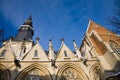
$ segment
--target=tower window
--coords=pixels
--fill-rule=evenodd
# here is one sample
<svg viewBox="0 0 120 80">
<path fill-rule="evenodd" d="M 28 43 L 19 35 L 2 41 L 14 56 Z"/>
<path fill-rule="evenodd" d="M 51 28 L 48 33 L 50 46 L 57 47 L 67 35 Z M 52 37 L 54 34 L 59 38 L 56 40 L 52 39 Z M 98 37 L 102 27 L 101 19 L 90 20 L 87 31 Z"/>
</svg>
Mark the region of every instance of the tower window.
<svg viewBox="0 0 120 80">
<path fill-rule="evenodd" d="M 3 50 L 1 54 L 0 53 L 0 57 L 5 57 L 6 50 Z"/>
<path fill-rule="evenodd" d="M 68 57 L 67 53 L 68 52 L 64 51 L 64 56 L 67 57 Z"/>
<path fill-rule="evenodd" d="M 38 50 L 35 50 L 34 53 L 34 57 L 38 57 Z"/>
</svg>

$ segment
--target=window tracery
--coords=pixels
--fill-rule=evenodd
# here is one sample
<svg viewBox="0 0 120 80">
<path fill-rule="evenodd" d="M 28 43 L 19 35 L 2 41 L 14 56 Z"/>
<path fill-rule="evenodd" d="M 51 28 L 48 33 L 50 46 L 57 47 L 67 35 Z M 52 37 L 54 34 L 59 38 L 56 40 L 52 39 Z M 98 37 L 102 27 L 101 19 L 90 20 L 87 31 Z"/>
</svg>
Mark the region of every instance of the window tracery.
<svg viewBox="0 0 120 80">
<path fill-rule="evenodd" d="M 102 80 L 102 75 L 100 74 L 102 74 L 99 68 L 96 68 L 93 72 L 93 74 L 94 80 Z"/>
<path fill-rule="evenodd" d="M 80 76 L 78 75 L 80 75 L 77 71 L 72 68 L 69 68 L 67 69 L 63 72 L 61 80 L 82 80 Z"/>
<path fill-rule="evenodd" d="M 119 56 L 120 56 L 120 45 L 119 45 L 115 42 L 111 40 L 110 41 L 109 40 L 110 46 L 115 53 Z"/>
</svg>

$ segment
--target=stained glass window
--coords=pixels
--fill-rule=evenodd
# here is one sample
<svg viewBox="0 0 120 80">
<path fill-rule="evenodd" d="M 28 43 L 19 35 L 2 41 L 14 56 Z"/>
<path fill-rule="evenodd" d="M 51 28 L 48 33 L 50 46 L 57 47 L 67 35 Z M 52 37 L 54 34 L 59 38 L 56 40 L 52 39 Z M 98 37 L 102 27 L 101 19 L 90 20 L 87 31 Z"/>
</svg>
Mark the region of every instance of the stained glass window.
<svg viewBox="0 0 120 80">
<path fill-rule="evenodd" d="M 119 45 L 115 42 L 111 40 L 109 42 L 112 49 L 116 54 L 120 56 L 120 45 Z"/>
<path fill-rule="evenodd" d="M 23 80 L 48 80 L 44 77 L 46 76 L 43 76 L 43 72 L 40 71 L 36 69 L 32 70 Z"/>
<path fill-rule="evenodd" d="M 61 80 L 82 80 L 80 76 L 78 75 L 80 75 L 79 72 L 78 72 L 72 68 L 69 68 L 67 69 L 63 72 Z"/>
</svg>

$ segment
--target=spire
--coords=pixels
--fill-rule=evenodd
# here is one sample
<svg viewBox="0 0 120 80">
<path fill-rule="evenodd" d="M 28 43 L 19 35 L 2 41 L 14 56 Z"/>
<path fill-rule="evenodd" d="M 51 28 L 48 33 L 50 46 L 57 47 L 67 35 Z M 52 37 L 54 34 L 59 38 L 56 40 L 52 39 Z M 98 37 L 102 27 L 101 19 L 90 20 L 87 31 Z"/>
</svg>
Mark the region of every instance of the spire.
<svg viewBox="0 0 120 80">
<path fill-rule="evenodd" d="M 18 30 L 18 34 L 15 36 L 14 40 L 17 41 L 23 41 L 25 39 L 28 41 L 32 41 L 32 38 L 34 34 L 34 31 L 32 25 L 32 14 L 23 24 L 23 26 L 22 24 Z"/>
<path fill-rule="evenodd" d="M 30 15 L 27 20 L 22 24 L 25 25 L 31 25 L 29 26 L 33 27 L 32 24 L 32 15 Z"/>
<path fill-rule="evenodd" d="M 82 58 L 81 54 L 78 48 L 75 40 L 73 40 L 74 47 L 75 49 L 76 55 L 80 60 Z"/>
<path fill-rule="evenodd" d="M 78 49 L 78 47 L 75 40 L 73 40 L 73 42 L 75 50 L 76 52 Z"/>
<path fill-rule="evenodd" d="M 49 43 L 49 58 L 50 60 L 54 60 L 55 58 L 54 52 L 52 44 L 52 40 L 50 38 Z"/>
</svg>

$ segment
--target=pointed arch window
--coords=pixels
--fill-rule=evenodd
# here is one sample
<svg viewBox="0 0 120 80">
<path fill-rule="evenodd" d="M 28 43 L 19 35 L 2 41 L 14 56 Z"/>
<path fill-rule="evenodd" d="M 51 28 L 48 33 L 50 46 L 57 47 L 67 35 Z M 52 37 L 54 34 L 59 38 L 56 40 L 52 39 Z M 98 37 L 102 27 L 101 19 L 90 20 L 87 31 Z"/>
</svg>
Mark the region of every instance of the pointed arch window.
<svg viewBox="0 0 120 80">
<path fill-rule="evenodd" d="M 24 45 L 21 46 L 23 53 L 27 52 L 26 51 L 26 46 Z"/>
<path fill-rule="evenodd" d="M 24 54 L 26 51 L 26 47 L 24 47 L 23 52 Z"/>
<path fill-rule="evenodd" d="M 103 80 L 102 77 L 103 79 L 102 72 L 99 70 L 101 69 L 95 69 L 93 72 L 93 76 L 92 76 L 94 80 Z"/>
<path fill-rule="evenodd" d="M 43 72 L 37 69 L 33 69 L 33 70 L 29 72 L 30 73 L 21 80 L 50 80 L 48 79 L 46 78 L 48 77 L 42 76 L 44 74 L 45 75 Z"/>
<path fill-rule="evenodd" d="M 70 60 L 70 58 L 66 50 L 64 50 L 64 59 L 66 60 Z"/>
<path fill-rule="evenodd" d="M 34 53 L 34 58 L 38 58 L 38 50 L 35 50 Z"/>
<path fill-rule="evenodd" d="M 120 45 L 119 45 L 115 42 L 111 40 L 109 42 L 110 46 L 115 53 L 119 56 L 120 56 Z"/>
<path fill-rule="evenodd" d="M 65 49 L 64 52 L 64 56 L 67 57 L 68 57 L 68 55 Z"/>
<path fill-rule="evenodd" d="M 5 51 L 4 49 L 0 55 L 0 58 L 4 58 L 6 53 L 6 49 Z"/>
</svg>

